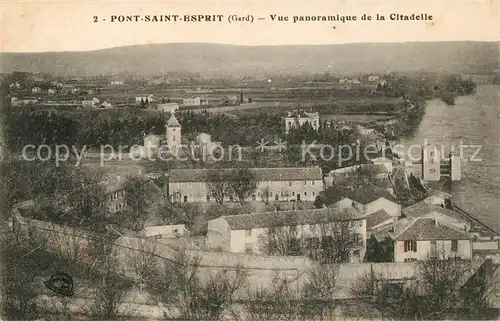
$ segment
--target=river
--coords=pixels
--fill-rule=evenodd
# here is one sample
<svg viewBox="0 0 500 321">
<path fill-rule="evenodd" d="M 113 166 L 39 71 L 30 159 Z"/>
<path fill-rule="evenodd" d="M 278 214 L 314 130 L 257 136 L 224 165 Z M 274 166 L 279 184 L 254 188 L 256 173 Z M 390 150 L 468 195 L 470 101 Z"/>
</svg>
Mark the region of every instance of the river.
<svg viewBox="0 0 500 321">
<path fill-rule="evenodd" d="M 444 146 L 445 152 L 453 146 L 457 152 L 460 141 L 464 145 L 480 145 L 481 149 L 474 159 L 468 159 L 477 151 L 476 147 L 463 147 L 462 176 L 461 181 L 453 182 L 451 192 L 455 203 L 500 233 L 500 86 L 490 85 L 483 85 L 478 87 L 477 92 L 473 95 L 460 97 L 455 100 L 456 106 L 449 106 L 438 100 L 429 101 L 426 106 L 426 113 L 415 136 L 398 142 L 406 147 L 415 144 L 422 145 L 426 139 L 428 143 Z M 415 148 L 411 156 L 418 157 L 420 152 Z"/>
</svg>

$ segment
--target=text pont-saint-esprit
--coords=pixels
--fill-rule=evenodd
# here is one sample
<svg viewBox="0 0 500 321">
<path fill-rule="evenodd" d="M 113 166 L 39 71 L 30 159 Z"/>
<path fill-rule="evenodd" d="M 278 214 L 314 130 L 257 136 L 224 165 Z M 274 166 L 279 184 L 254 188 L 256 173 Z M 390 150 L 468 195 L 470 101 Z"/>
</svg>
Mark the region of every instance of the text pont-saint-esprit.
<svg viewBox="0 0 500 321">
<path fill-rule="evenodd" d="M 429 21 L 433 20 L 433 16 L 426 13 L 414 13 L 410 14 L 392 13 L 387 15 L 377 14 L 370 15 L 364 14 L 359 16 L 353 15 L 342 15 L 338 14 L 332 15 L 300 15 L 290 16 L 271 14 L 267 17 L 257 17 L 257 20 L 267 20 L 273 22 L 291 22 L 295 23 L 306 22 L 315 22 L 330 21 L 339 22 L 368 21 Z M 199 14 L 197 15 L 111 15 L 105 18 L 94 16 L 94 22 L 110 22 L 114 23 L 139 22 L 220 22 L 226 21 L 233 22 L 253 22 L 255 18 L 251 15 L 229 15 L 226 20 L 224 15 L 220 14 L 204 15 Z"/>
</svg>

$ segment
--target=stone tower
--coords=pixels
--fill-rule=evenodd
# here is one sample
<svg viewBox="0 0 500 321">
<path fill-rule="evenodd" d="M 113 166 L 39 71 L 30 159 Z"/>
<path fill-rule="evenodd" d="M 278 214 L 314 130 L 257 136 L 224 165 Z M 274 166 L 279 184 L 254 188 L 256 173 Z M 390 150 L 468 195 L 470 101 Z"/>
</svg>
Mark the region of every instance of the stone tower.
<svg viewBox="0 0 500 321">
<path fill-rule="evenodd" d="M 453 153 L 450 155 L 451 169 L 451 180 L 454 181 L 460 181 L 461 179 L 461 156 Z"/>
<path fill-rule="evenodd" d="M 441 161 L 440 150 L 435 146 L 431 145 L 422 146 L 422 159 L 421 157 L 422 165 L 422 178 L 427 181 L 439 181 L 441 176 Z"/>
<path fill-rule="evenodd" d="M 177 156 L 178 154 L 179 148 L 181 144 L 181 126 L 177 119 L 176 118 L 173 112 L 172 112 L 170 117 L 166 125 L 165 124 L 166 131 L 166 135 L 167 145 L 171 154 Z"/>
</svg>

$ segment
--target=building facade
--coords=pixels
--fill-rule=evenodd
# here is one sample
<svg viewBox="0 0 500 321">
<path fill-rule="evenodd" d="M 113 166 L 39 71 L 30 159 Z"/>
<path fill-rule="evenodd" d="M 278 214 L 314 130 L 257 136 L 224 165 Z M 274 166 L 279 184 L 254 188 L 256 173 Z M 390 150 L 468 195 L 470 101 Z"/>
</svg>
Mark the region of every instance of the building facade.
<svg viewBox="0 0 500 321">
<path fill-rule="evenodd" d="M 264 213 L 246 214 L 235 216 L 223 216 L 217 219 L 209 221 L 208 228 L 209 242 L 212 242 L 211 247 L 218 248 L 235 253 L 244 253 L 267 254 L 265 249 L 266 237 L 271 229 L 279 229 L 284 242 L 298 240 L 295 245 L 303 249 L 298 255 L 311 251 L 311 244 L 315 244 L 320 247 L 323 239 L 335 236 L 333 232 L 334 224 L 345 224 L 349 229 L 354 240 L 349 259 L 350 262 L 362 262 L 366 251 L 366 220 L 362 218 L 360 213 L 354 209 L 345 210 L 326 208 L 313 210 L 268 212 Z"/>
<path fill-rule="evenodd" d="M 166 112 L 173 113 L 179 110 L 179 104 L 175 103 L 163 103 L 157 105 L 156 109 L 162 112 Z"/>
<path fill-rule="evenodd" d="M 324 189 L 321 170 L 316 167 L 308 168 L 251 168 L 250 170 L 256 174 L 257 186 L 250 196 L 250 200 L 255 201 L 269 202 L 282 201 L 314 201 L 316 197 Z M 175 169 L 170 172 L 169 185 L 169 194 L 172 201 L 179 202 L 216 202 L 206 181 L 206 178 L 210 170 L 206 169 Z M 228 202 L 236 199 L 231 195 L 227 195 L 224 200 Z M 223 171 L 230 171 L 233 169 L 223 169 Z"/>
<path fill-rule="evenodd" d="M 310 124 L 311 128 L 317 131 L 320 125 L 319 119 L 319 115 L 317 112 L 311 113 L 300 111 L 296 111 L 294 112 L 290 112 L 285 119 L 285 130 L 287 134 L 292 128 L 300 128 L 306 124 Z"/>
</svg>

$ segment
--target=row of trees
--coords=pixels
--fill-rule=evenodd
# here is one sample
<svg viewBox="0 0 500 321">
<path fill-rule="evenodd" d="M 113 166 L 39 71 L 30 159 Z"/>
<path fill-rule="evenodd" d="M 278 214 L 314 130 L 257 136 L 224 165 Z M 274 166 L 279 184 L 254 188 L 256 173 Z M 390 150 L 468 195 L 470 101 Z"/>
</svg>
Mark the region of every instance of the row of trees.
<svg viewBox="0 0 500 321">
<path fill-rule="evenodd" d="M 245 200 L 257 187 L 257 179 L 256 174 L 247 168 L 236 168 L 231 170 L 213 170 L 209 171 L 206 178 L 206 182 L 211 192 L 217 203 L 222 204 L 227 196 L 237 195 L 236 196 L 242 205 Z"/>
</svg>

